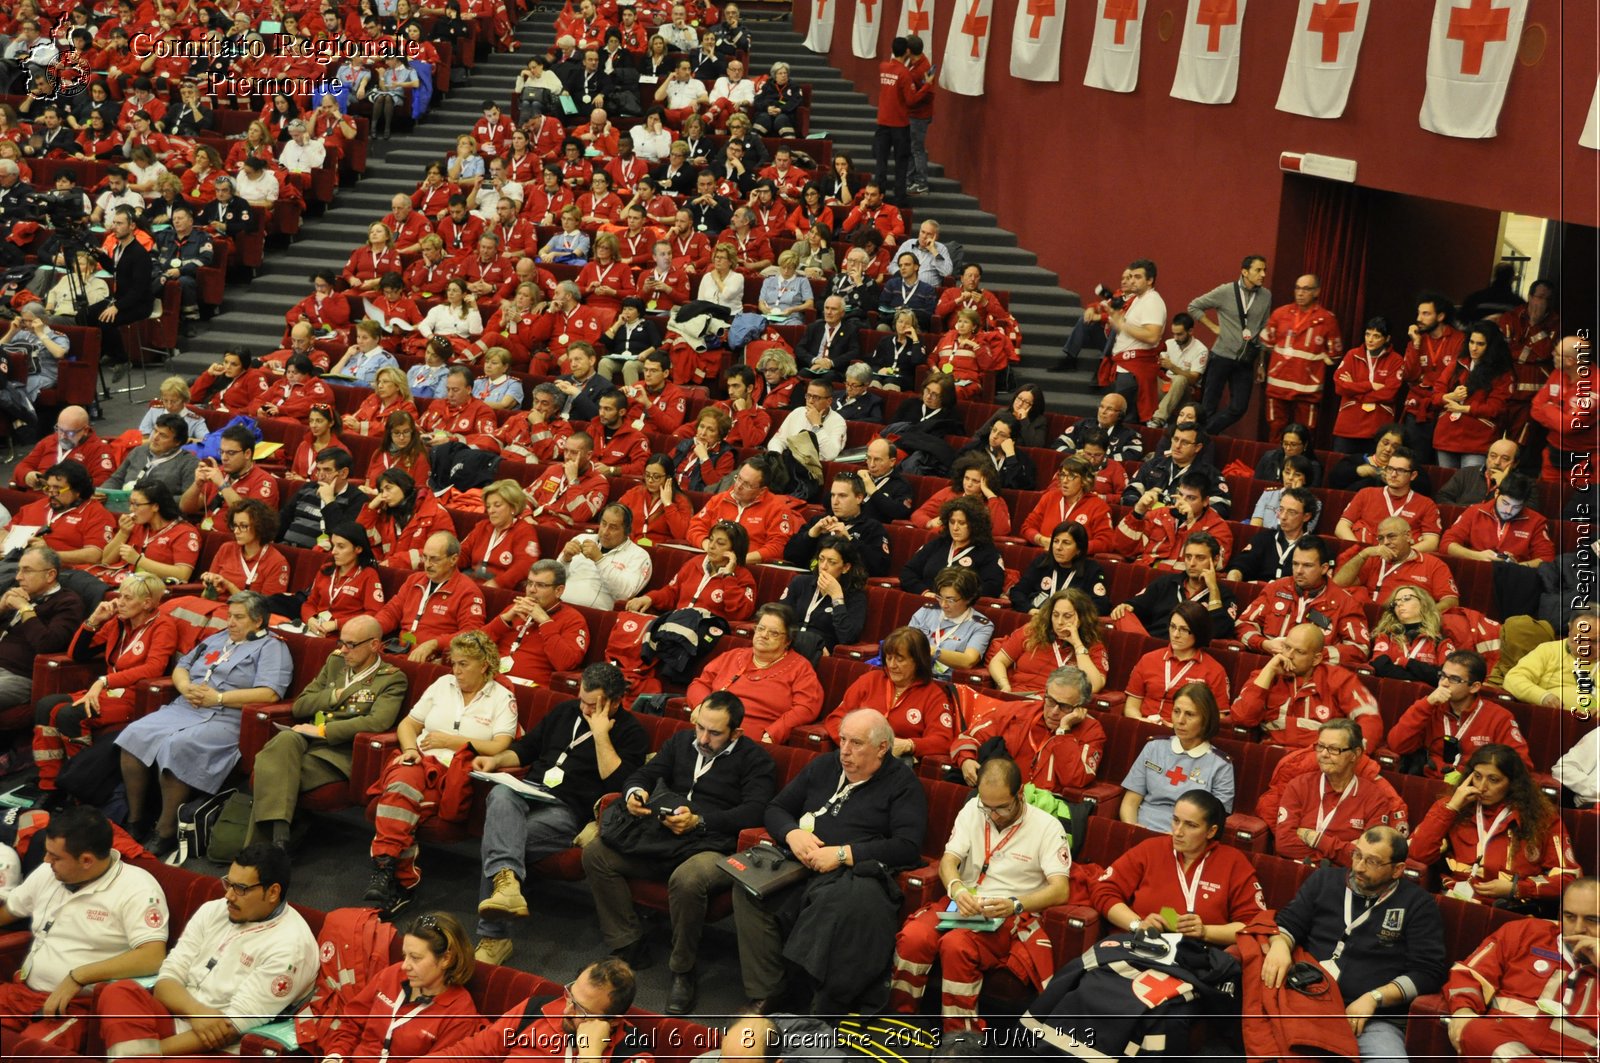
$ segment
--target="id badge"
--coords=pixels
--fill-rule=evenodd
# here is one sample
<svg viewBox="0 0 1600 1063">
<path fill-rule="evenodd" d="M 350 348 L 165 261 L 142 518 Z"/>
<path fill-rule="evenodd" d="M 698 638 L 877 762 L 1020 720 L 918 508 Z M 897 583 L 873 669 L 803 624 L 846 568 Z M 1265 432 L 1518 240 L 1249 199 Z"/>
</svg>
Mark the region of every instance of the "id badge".
<svg viewBox="0 0 1600 1063">
<path fill-rule="evenodd" d="M 552 789 L 559 787 L 564 779 L 564 770 L 559 766 L 551 766 L 544 774 L 542 782 L 545 786 Z"/>
<path fill-rule="evenodd" d="M 510 656 L 502 656 L 499 661 L 501 674 L 509 675 L 511 671 L 514 659 Z"/>
<path fill-rule="evenodd" d="M 812 813 L 808 812 L 799 817 L 798 824 L 800 829 L 809 833 L 814 833 L 816 816 Z"/>
</svg>

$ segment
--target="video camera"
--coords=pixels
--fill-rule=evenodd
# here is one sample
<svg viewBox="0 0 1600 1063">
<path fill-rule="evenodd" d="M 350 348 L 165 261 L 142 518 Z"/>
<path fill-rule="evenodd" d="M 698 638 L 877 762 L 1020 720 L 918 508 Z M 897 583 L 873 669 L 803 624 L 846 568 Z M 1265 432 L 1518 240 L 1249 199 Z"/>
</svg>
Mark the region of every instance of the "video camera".
<svg viewBox="0 0 1600 1063">
<path fill-rule="evenodd" d="M 1097 284 L 1094 289 L 1094 293 L 1103 305 L 1111 310 L 1120 310 L 1124 308 L 1127 302 L 1126 297 L 1119 292 L 1104 285 Z"/>
</svg>

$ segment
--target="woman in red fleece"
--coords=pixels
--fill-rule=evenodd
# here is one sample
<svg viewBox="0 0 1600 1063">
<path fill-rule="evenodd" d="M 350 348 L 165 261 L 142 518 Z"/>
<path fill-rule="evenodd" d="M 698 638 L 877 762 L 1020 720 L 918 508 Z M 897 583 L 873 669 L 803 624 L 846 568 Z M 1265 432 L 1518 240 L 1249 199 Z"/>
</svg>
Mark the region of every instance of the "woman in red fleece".
<svg viewBox="0 0 1600 1063">
<path fill-rule="evenodd" d="M 910 627 L 899 627 L 882 641 L 882 668 L 859 677 L 845 692 L 837 708 L 823 722 L 831 738 L 838 743 L 841 723 L 848 713 L 861 708 L 872 708 L 886 715 L 895 733 L 892 755 L 917 757 L 947 753 L 955 736 L 955 704 L 946 684 L 934 681 L 932 655 L 925 633 Z"/>
</svg>

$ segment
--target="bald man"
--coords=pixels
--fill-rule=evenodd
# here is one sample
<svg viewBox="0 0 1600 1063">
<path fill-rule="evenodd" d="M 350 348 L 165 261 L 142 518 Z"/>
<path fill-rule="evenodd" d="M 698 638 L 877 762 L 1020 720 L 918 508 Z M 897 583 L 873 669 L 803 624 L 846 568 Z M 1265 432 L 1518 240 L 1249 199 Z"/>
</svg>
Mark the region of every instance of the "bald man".
<svg viewBox="0 0 1600 1063">
<path fill-rule="evenodd" d="M 1296 279 L 1292 303 L 1279 307 L 1271 314 L 1259 338 L 1270 350 L 1266 370 L 1266 390 L 1269 439 L 1278 438 L 1291 421 L 1314 429 L 1328 367 L 1336 364 L 1343 353 L 1343 339 L 1336 317 L 1319 303 L 1322 284 L 1315 274 L 1306 274 Z"/>
<path fill-rule="evenodd" d="M 277 732 L 258 753 L 255 759 L 251 831 L 246 841 L 265 840 L 286 849 L 299 796 L 322 786 L 347 783 L 352 769 L 352 745 L 359 734 L 393 731 L 408 691 L 408 679 L 398 667 L 381 656 L 383 631 L 377 620 L 368 614 L 348 619 L 338 634 L 338 644 L 315 678 L 293 702 L 292 713 L 297 723 L 290 729 Z"/>
<path fill-rule="evenodd" d="M 1411 524 L 1403 517 L 1395 516 L 1379 521 L 1377 532 L 1377 543 L 1357 551 L 1341 565 L 1334 577 L 1335 583 L 1350 590 L 1357 599 L 1386 605 L 1400 587 L 1413 586 L 1427 591 L 1434 599 L 1442 613 L 1459 605 L 1459 590 L 1450 569 L 1436 554 L 1424 554 L 1415 548 Z"/>
<path fill-rule="evenodd" d="M 44 471 L 64 460 L 71 459 L 79 462 L 88 470 L 95 485 L 101 485 L 117 469 L 110 447 L 93 431 L 88 413 L 82 406 L 69 406 L 60 410 L 53 434 L 39 441 L 14 469 L 12 486 L 36 491 L 44 488 Z"/>
<path fill-rule="evenodd" d="M 1292 627 L 1285 637 L 1288 646 L 1251 675 L 1233 706 L 1229 723 L 1248 727 L 1261 726 L 1268 742 L 1294 747 L 1313 746 L 1321 726 L 1333 718 L 1349 718 L 1361 728 L 1365 746 L 1376 749 L 1382 744 L 1383 726 L 1375 698 L 1351 671 L 1326 663 L 1323 632 L 1315 624 L 1305 623 Z"/>
</svg>

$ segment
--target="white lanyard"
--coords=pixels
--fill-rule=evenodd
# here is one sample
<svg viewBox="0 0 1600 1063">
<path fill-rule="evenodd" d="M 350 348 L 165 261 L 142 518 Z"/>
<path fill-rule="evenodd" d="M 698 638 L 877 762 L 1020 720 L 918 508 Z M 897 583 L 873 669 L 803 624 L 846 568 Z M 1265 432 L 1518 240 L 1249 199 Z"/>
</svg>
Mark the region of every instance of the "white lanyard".
<svg viewBox="0 0 1600 1063">
<path fill-rule="evenodd" d="M 1204 865 L 1209 856 L 1209 852 L 1199 861 L 1191 878 L 1185 877 L 1181 855 L 1174 851 L 1174 856 L 1179 884 L 1186 906 L 1186 914 L 1196 914 L 1196 901 Z"/>
<path fill-rule="evenodd" d="M 1486 829 L 1481 806 L 1475 806 L 1475 815 L 1478 834 L 1475 859 L 1469 878 L 1476 879 L 1482 868 L 1489 842 L 1501 831 L 1503 825 L 1513 811 L 1510 806 L 1503 807 Z"/>
<path fill-rule="evenodd" d="M 947 634 L 957 631 L 973 614 L 970 609 L 960 617 L 953 619 L 948 626 L 943 626 L 937 629 L 930 638 L 930 647 L 936 655 L 939 646 Z"/>
<path fill-rule="evenodd" d="M 415 632 L 418 628 L 429 600 L 438 590 L 442 589 L 443 585 L 428 581 L 423 591 L 414 617 L 410 627 L 411 632 Z"/>
<path fill-rule="evenodd" d="M 363 682 L 375 673 L 383 664 L 381 656 L 360 673 L 351 674 L 347 664 L 346 680 L 343 686 L 347 689 Z"/>
<path fill-rule="evenodd" d="M 582 735 L 578 735 L 578 731 L 584 722 L 581 712 L 579 719 L 574 722 L 573 731 L 573 736 L 568 745 L 558 756 L 553 767 L 560 768 L 571 752 L 576 748 L 594 737 L 592 730 L 585 731 Z"/>
<path fill-rule="evenodd" d="M 1321 810 L 1326 797 L 1327 779 L 1326 775 L 1320 775 L 1319 780 L 1319 798 L 1318 811 L 1314 833 L 1320 839 L 1334 819 L 1335 815 L 1345 799 L 1353 795 L 1359 787 L 1359 779 L 1353 776 L 1349 785 L 1338 797 L 1333 806 L 1325 811 Z"/>
<path fill-rule="evenodd" d="M 1058 667 L 1065 667 L 1070 663 L 1076 659 L 1075 652 L 1069 648 L 1069 654 L 1064 657 L 1061 651 L 1060 643 L 1056 642 L 1051 642 L 1051 648 Z"/>
<path fill-rule="evenodd" d="M 1080 497 L 1074 502 L 1070 508 L 1065 504 L 1067 503 L 1064 494 L 1059 500 L 1059 505 L 1060 519 L 1057 523 L 1063 523 L 1068 521 L 1076 511 L 1085 501 L 1085 497 Z"/>
<path fill-rule="evenodd" d="M 1248 328 L 1247 322 L 1247 318 L 1254 301 L 1259 292 L 1259 288 L 1252 288 L 1249 292 L 1249 297 L 1247 300 L 1242 293 L 1243 285 L 1236 283 L 1241 290 L 1239 298 L 1242 311 L 1241 322 L 1241 328 Z"/>
<path fill-rule="evenodd" d="M 599 284 L 604 282 L 614 267 L 614 264 L 609 264 L 601 270 L 597 265 L 595 283 Z"/>
<path fill-rule="evenodd" d="M 697 603 L 699 597 L 705 590 L 710 582 L 718 573 L 711 568 L 709 558 L 702 561 L 703 573 L 700 581 L 690 599 L 689 604 L 693 605 Z"/>
<path fill-rule="evenodd" d="M 118 641 L 116 652 L 112 654 L 110 660 L 119 667 L 121 667 L 120 658 L 129 646 L 134 646 L 155 621 L 154 617 L 136 630 L 131 632 L 124 631 L 122 636 Z"/>
<path fill-rule="evenodd" d="M 1310 597 L 1297 593 L 1296 598 L 1296 623 L 1304 623 L 1306 615 L 1315 597 Z M 1382 580 L 1380 577 L 1379 585 L 1381 586 Z"/>
<path fill-rule="evenodd" d="M 951 566 L 955 565 L 957 561 L 971 553 L 975 547 L 970 545 L 957 551 L 953 546 L 947 554 L 947 566 Z"/>
<path fill-rule="evenodd" d="M 1388 578 L 1402 566 L 1409 558 L 1409 554 L 1406 559 L 1390 563 L 1380 561 L 1379 572 L 1375 589 L 1380 591 Z"/>
<path fill-rule="evenodd" d="M 1397 508 L 1393 503 L 1391 494 L 1386 488 L 1382 494 L 1383 500 L 1390 517 L 1402 514 L 1414 496 L 1415 492 L 1410 490 Z"/>
<path fill-rule="evenodd" d="M 329 589 L 328 594 L 330 608 L 334 603 L 343 586 L 337 580 L 339 570 L 336 566 L 329 576 Z M 344 581 L 344 585 L 348 585 L 360 575 L 360 567 L 356 566 L 353 570 L 352 575 Z"/>
<path fill-rule="evenodd" d="M 1412 661 L 1421 651 L 1428 640 L 1424 636 L 1416 639 L 1407 645 L 1404 656 L 1406 662 Z M 1447 735 L 1449 732 L 1449 715 L 1445 715 Z M 1463 731 L 1473 718 L 1469 717 L 1467 724 L 1463 724 Z M 1472 715 L 1476 716 L 1476 709 Z"/>
<path fill-rule="evenodd" d="M 1299 540 L 1288 541 L 1286 536 L 1280 530 L 1278 534 L 1279 538 L 1284 540 L 1284 545 L 1280 548 L 1275 548 L 1276 550 L 1278 565 L 1278 571 L 1282 571 L 1283 565 L 1288 556 Z"/>
<path fill-rule="evenodd" d="M 809 626 L 811 617 L 816 610 L 826 598 L 826 597 L 820 589 L 814 592 L 810 603 L 805 612 L 802 622 L 802 626 Z"/>
<path fill-rule="evenodd" d="M 815 818 L 819 818 L 824 815 L 837 814 L 854 789 L 861 785 L 861 782 L 849 782 L 843 770 L 841 770 L 840 781 L 833 795 L 811 815 Z"/>
<path fill-rule="evenodd" d="M 217 661 L 208 666 L 205 674 L 201 681 L 204 684 L 209 685 L 212 678 L 217 669 L 227 662 L 235 648 L 241 644 L 230 641 L 226 647 L 221 653 Z"/>
<path fill-rule="evenodd" d="M 508 650 L 507 656 L 514 657 L 517 650 L 521 643 L 524 639 L 527 632 L 534 622 L 534 616 L 530 613 L 518 629 Z"/>
<path fill-rule="evenodd" d="M 641 531 L 648 531 L 649 525 L 655 514 L 665 509 L 665 503 L 660 501 L 658 497 L 656 500 L 646 502 L 643 514 L 643 519 Z"/>
<path fill-rule="evenodd" d="M 509 533 L 512 528 L 509 527 L 497 532 L 491 531 L 484 558 L 485 567 L 489 564 L 498 545 Z"/>
<path fill-rule="evenodd" d="M 1372 913 L 1389 898 L 1397 887 L 1397 882 L 1375 900 L 1357 916 L 1352 914 L 1352 902 L 1353 892 L 1347 887 L 1344 902 L 1344 910 L 1345 924 L 1343 932 L 1330 957 L 1336 964 L 1345 948 L 1349 936 L 1352 931 L 1365 923 Z"/>
<path fill-rule="evenodd" d="M 1183 664 L 1182 668 L 1174 675 L 1172 671 L 1172 660 L 1164 660 L 1163 664 L 1166 695 L 1170 697 L 1173 692 L 1199 660 L 1198 656 Z"/>
<path fill-rule="evenodd" d="M 254 568 L 247 562 L 242 547 L 239 555 L 241 569 L 245 579 L 246 588 L 253 587 L 258 572 L 264 559 L 266 549 L 263 545 Z"/>
</svg>

